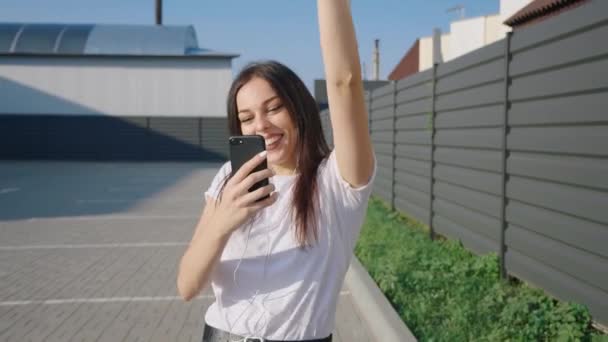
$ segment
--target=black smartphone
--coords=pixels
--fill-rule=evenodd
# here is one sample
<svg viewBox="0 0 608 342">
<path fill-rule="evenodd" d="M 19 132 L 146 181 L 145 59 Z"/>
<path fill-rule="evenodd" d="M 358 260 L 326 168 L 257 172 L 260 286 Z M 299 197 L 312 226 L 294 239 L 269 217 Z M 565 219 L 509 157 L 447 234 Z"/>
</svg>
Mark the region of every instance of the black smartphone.
<svg viewBox="0 0 608 342">
<path fill-rule="evenodd" d="M 242 135 L 240 136 L 232 136 L 229 138 L 230 152 L 230 157 L 232 172 L 232 176 L 241 168 L 243 164 L 253 158 L 257 154 L 265 150 L 265 142 L 263 137 L 259 135 Z M 268 178 L 266 178 L 254 184 L 248 191 L 251 192 L 269 184 Z M 263 160 L 251 173 L 263 170 L 267 168 L 267 161 Z M 259 201 L 269 197 L 268 195 L 259 199 Z"/>
</svg>

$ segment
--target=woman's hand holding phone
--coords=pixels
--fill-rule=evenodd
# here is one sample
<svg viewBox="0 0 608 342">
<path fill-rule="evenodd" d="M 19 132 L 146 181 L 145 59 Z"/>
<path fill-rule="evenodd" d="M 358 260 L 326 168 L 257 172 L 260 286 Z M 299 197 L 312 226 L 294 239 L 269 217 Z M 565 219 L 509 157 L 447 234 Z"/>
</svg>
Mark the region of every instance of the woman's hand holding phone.
<svg viewBox="0 0 608 342">
<path fill-rule="evenodd" d="M 255 168 L 266 159 L 266 150 L 256 155 L 245 163 L 238 170 L 226 184 L 221 198 L 215 209 L 215 219 L 221 220 L 224 224 L 220 225 L 226 229 L 225 233 L 231 233 L 253 216 L 260 210 L 273 204 L 278 197 L 273 184 L 269 184 L 259 188 L 251 192 L 248 191 L 253 185 L 262 180 L 273 176 L 273 172 L 269 169 L 266 169 L 251 173 Z"/>
</svg>

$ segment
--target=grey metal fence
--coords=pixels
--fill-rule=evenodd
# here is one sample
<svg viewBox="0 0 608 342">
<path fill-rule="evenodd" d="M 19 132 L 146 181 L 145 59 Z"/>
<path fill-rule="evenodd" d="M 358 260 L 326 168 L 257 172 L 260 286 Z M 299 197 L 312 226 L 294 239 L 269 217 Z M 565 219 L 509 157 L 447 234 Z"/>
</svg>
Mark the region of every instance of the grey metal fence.
<svg viewBox="0 0 608 342">
<path fill-rule="evenodd" d="M 608 325 L 608 43 L 608 1 L 591 1 L 586 5 L 525 29 L 520 30 L 493 44 L 451 61 L 374 91 L 367 97 L 372 137 L 379 169 L 373 191 L 394 207 L 424 222 L 435 232 L 460 240 L 468 248 L 477 253 L 496 252 L 500 257 L 502 271 L 541 287 L 561 299 L 579 302 L 588 306 L 596 321 Z M 324 127 L 329 128 L 329 116 L 327 110 L 323 114 Z"/>
<path fill-rule="evenodd" d="M 48 159 L 71 160 L 208 160 L 219 161 L 226 160 L 228 155 L 228 141 L 227 118 L 217 117 L 133 117 L 54 115 L 0 115 L 0 159 Z"/>
</svg>

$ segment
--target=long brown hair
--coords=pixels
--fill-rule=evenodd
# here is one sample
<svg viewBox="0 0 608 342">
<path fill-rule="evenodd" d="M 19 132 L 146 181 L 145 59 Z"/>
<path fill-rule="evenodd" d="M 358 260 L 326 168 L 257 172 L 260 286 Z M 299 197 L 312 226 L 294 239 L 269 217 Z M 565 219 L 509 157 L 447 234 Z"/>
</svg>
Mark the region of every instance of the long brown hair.
<svg viewBox="0 0 608 342">
<path fill-rule="evenodd" d="M 318 105 L 300 78 L 290 69 L 284 65 L 275 61 L 253 62 L 244 67 L 234 80 L 229 92 L 227 102 L 228 128 L 231 135 L 242 135 L 236 100 L 237 92 L 248 82 L 256 76 L 267 81 L 282 101 L 297 129 L 298 137 L 296 146 L 298 175 L 295 181 L 292 202 L 292 213 L 295 220 L 295 236 L 301 248 L 312 245 L 311 234 L 314 241 L 318 241 L 318 232 L 317 221 L 319 206 L 318 197 L 317 171 L 321 161 L 328 157 L 330 150 L 323 134 Z M 229 178 L 224 181 L 225 185 Z"/>
</svg>

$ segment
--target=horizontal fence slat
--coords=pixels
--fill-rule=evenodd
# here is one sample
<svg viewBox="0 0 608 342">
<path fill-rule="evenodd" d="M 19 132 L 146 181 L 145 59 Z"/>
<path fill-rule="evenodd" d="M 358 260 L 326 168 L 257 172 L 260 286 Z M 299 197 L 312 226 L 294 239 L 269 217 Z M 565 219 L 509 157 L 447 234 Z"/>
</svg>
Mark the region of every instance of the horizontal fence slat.
<svg viewBox="0 0 608 342">
<path fill-rule="evenodd" d="M 406 186 L 402 184 L 396 184 L 394 185 L 396 197 L 403 199 L 405 199 L 410 202 L 422 208 L 428 209 L 429 203 L 429 196 L 427 192 L 420 191 Z"/>
<path fill-rule="evenodd" d="M 392 143 L 388 142 L 384 142 L 384 143 L 379 142 L 373 144 L 375 152 L 378 153 L 386 155 L 392 155 L 393 148 Z"/>
<path fill-rule="evenodd" d="M 557 269 L 591 285 L 608 292 L 608 259 L 584 251 L 542 235 L 535 233 L 514 225 L 509 225 L 505 232 L 505 241 L 506 245 L 538 261 Z"/>
<path fill-rule="evenodd" d="M 426 114 L 413 116 L 405 117 L 401 117 L 396 119 L 395 124 L 395 128 L 399 130 L 400 129 L 430 129 L 432 124 L 431 121 L 431 116 Z"/>
<path fill-rule="evenodd" d="M 374 192 L 374 196 L 376 196 L 387 202 L 390 202 L 390 195 L 384 190 L 378 190 Z"/>
<path fill-rule="evenodd" d="M 493 252 L 498 253 L 498 244 L 482 235 L 473 232 L 468 229 L 441 216 L 436 215 L 433 220 L 433 226 L 436 231 L 451 238 L 461 241 L 466 248 L 478 254 L 485 254 Z"/>
<path fill-rule="evenodd" d="M 412 159 L 416 159 L 426 161 L 430 161 L 430 154 L 431 146 L 414 145 L 398 144 L 395 147 L 395 155 L 398 157 L 403 157 Z"/>
<path fill-rule="evenodd" d="M 513 58 L 509 67 L 510 76 L 516 76 L 537 70 L 575 62 L 584 59 L 592 58 L 608 54 L 608 44 L 596 44 L 596 42 L 604 41 L 608 35 L 608 24 L 598 28 L 568 37 L 561 40 L 551 42 L 543 45 L 514 54 Z"/>
<path fill-rule="evenodd" d="M 483 47 L 483 48 L 474 50 L 464 55 L 452 60 L 447 63 L 442 63 L 437 66 L 437 77 L 441 78 L 448 74 L 468 68 L 472 67 L 481 63 L 489 61 L 495 58 L 499 58 L 504 56 L 505 48 L 505 40 L 504 38 L 500 40 Z"/>
<path fill-rule="evenodd" d="M 460 148 L 437 147 L 435 153 L 434 152 L 436 162 L 447 164 L 469 167 L 489 171 L 501 172 L 501 151 L 475 150 Z"/>
<path fill-rule="evenodd" d="M 507 196 L 510 198 L 544 208 L 565 213 L 579 217 L 583 217 L 604 224 L 608 224 L 608 212 L 606 204 L 608 201 L 608 192 L 605 192 L 573 186 L 546 181 L 536 180 L 524 178 L 517 176 L 511 176 L 506 186 Z"/>
<path fill-rule="evenodd" d="M 517 101 L 544 96 L 554 96 L 572 93 L 579 93 L 585 91 L 591 91 L 601 89 L 608 88 L 608 58 L 600 60 L 566 67 L 535 74 L 514 78 L 509 88 L 509 96 L 512 101 Z"/>
<path fill-rule="evenodd" d="M 437 129 L 435 141 L 437 146 L 463 147 L 478 148 L 501 148 L 502 144 L 502 128 L 479 128 L 477 129 L 449 129 L 447 130 Z"/>
<path fill-rule="evenodd" d="M 371 93 L 372 98 L 382 97 L 393 93 L 394 91 L 394 85 L 389 83 L 389 84 L 373 89 Z"/>
<path fill-rule="evenodd" d="M 385 187 L 385 189 L 391 190 L 392 188 L 392 184 L 390 171 L 386 170 L 387 169 L 382 169 L 384 174 L 382 175 L 378 174 L 375 179 L 376 185 L 381 185 Z M 378 171 L 382 170 L 379 167 Z M 388 173 L 388 174 L 385 173 L 389 172 Z"/>
<path fill-rule="evenodd" d="M 509 113 L 509 125 L 515 125 L 546 124 L 589 123 L 608 122 L 608 117 L 605 110 L 608 106 L 608 92 L 600 92 L 596 93 L 578 95 L 564 96 L 558 98 L 544 99 L 512 103 Z"/>
<path fill-rule="evenodd" d="M 390 183 L 390 180 L 382 179 L 376 179 L 374 182 L 374 190 L 375 194 L 379 195 L 386 200 L 389 201 L 391 196 L 392 190 Z"/>
<path fill-rule="evenodd" d="M 395 160 L 395 168 L 399 170 L 406 170 L 408 172 L 422 176 L 430 177 L 430 161 L 422 161 L 411 159 L 403 158 L 398 156 Z"/>
<path fill-rule="evenodd" d="M 428 225 L 429 212 L 426 208 L 418 206 L 411 202 L 398 197 L 395 197 L 395 207 L 399 210 L 409 215 L 415 219 L 423 223 Z"/>
<path fill-rule="evenodd" d="M 371 115 L 372 119 L 372 128 L 375 121 L 383 119 L 392 118 L 394 112 L 394 108 L 392 107 L 385 107 L 387 108 L 377 109 L 373 110 Z"/>
<path fill-rule="evenodd" d="M 587 220 L 562 213 L 534 206 L 511 199 L 508 203 L 506 209 L 506 220 L 510 223 L 553 238 L 576 247 L 604 257 L 608 257 L 608 250 L 606 247 L 606 241 L 608 241 L 608 229 L 603 225 Z"/>
<path fill-rule="evenodd" d="M 393 135 L 392 131 L 380 131 L 378 132 L 372 131 L 371 135 L 372 141 L 377 142 L 385 142 L 392 143 L 393 139 Z"/>
<path fill-rule="evenodd" d="M 488 239 L 498 244 L 500 237 L 500 228 L 501 224 L 499 219 L 485 215 L 475 211 L 470 210 L 455 203 L 439 199 L 434 199 L 434 212 L 438 215 L 448 219 L 453 222 L 459 224 L 459 225 L 486 237 Z"/>
<path fill-rule="evenodd" d="M 411 75 L 404 79 L 397 81 L 396 89 L 399 91 L 424 83 L 432 79 L 433 75 L 433 69 L 427 69 L 427 70 Z"/>
<path fill-rule="evenodd" d="M 608 307 L 602 299 L 607 298 L 608 293 L 597 288 L 589 285 L 556 269 L 539 262 L 512 248 L 506 250 L 505 261 L 506 267 L 509 273 L 527 281 L 538 287 L 542 287 L 545 291 L 562 300 L 569 301 L 576 301 L 586 305 L 589 309 L 594 319 L 600 322 L 608 322 Z"/>
<path fill-rule="evenodd" d="M 372 99 L 371 106 L 372 110 L 388 107 L 392 107 L 394 104 L 394 98 L 393 94 L 387 94 L 389 95 L 384 95 L 380 97 L 375 97 Z"/>
<path fill-rule="evenodd" d="M 504 57 L 499 59 L 484 63 L 461 73 L 456 73 L 446 76 L 438 78 L 436 85 L 436 94 L 442 94 L 460 89 L 473 87 L 485 83 L 498 81 L 504 79 L 505 71 Z"/>
<path fill-rule="evenodd" d="M 395 141 L 398 143 L 423 144 L 427 145 L 425 144 L 431 145 L 431 131 L 424 130 L 422 131 L 397 131 L 395 137 Z"/>
<path fill-rule="evenodd" d="M 395 112 L 397 117 L 401 116 L 405 116 L 423 114 L 430 114 L 432 110 L 432 101 L 431 97 L 426 99 L 422 99 L 411 102 L 404 104 L 398 104 Z"/>
<path fill-rule="evenodd" d="M 606 13 L 608 13 L 608 3 L 604 1 L 591 1 L 578 8 L 564 12 L 557 16 L 545 21 L 519 29 L 514 33 L 510 45 L 512 52 L 517 52 L 525 48 L 558 38 L 574 31 L 584 30 L 585 29 L 606 21 Z"/>
<path fill-rule="evenodd" d="M 500 197 L 498 196 L 492 195 L 450 184 L 437 180 L 434 187 L 434 194 L 436 198 L 440 198 L 451 202 L 458 203 L 467 208 L 473 210 L 480 212 L 492 217 L 499 218 L 501 210 Z"/>
<path fill-rule="evenodd" d="M 410 102 L 413 100 L 430 97 L 432 96 L 432 82 L 426 82 L 417 86 L 405 89 L 397 92 L 396 103 L 400 104 Z"/>
<path fill-rule="evenodd" d="M 498 197 L 502 192 L 501 174 L 497 173 L 475 170 L 467 168 L 450 166 L 441 164 L 437 164 L 434 171 L 434 177 L 437 179 L 452 183 L 453 184 L 460 185 L 477 190 L 497 195 Z"/>
<path fill-rule="evenodd" d="M 391 169 L 384 167 L 377 167 L 377 171 L 376 178 L 381 179 L 389 180 L 390 181 L 392 177 L 392 173 Z"/>
<path fill-rule="evenodd" d="M 377 120 L 373 121 L 372 123 L 373 131 L 384 131 L 388 130 L 392 131 L 393 127 L 393 122 L 392 118 L 387 118 L 389 119 Z"/>
<path fill-rule="evenodd" d="M 541 179 L 574 185 L 585 186 L 590 188 L 594 188 L 608 190 L 608 159 L 603 159 L 582 157 L 561 155 L 552 155 L 537 153 L 511 152 L 507 162 L 507 172 L 512 175 Z"/>
<path fill-rule="evenodd" d="M 507 145 L 510 150 L 564 153 L 593 155 L 598 156 L 608 156 L 608 124 L 602 125 L 562 127 L 513 127 L 507 137 Z"/>
<path fill-rule="evenodd" d="M 386 168 L 388 169 L 392 169 L 393 158 L 392 156 L 378 155 L 376 157 L 378 167 Z"/>
<path fill-rule="evenodd" d="M 401 185 L 414 189 L 419 191 L 428 193 L 430 188 L 430 179 L 413 174 L 408 173 L 406 170 L 400 170 L 395 172 L 395 183 Z"/>
<path fill-rule="evenodd" d="M 466 107 L 470 107 L 493 104 L 502 103 L 504 102 L 505 87 L 503 82 L 497 82 L 495 83 L 489 84 L 474 88 L 470 88 L 466 90 L 436 96 L 436 111 L 444 111 L 452 109 L 457 109 Z"/>
<path fill-rule="evenodd" d="M 435 126 L 437 129 L 448 128 L 458 128 L 488 126 L 502 126 L 504 118 L 504 105 L 494 105 L 460 110 L 437 112 L 435 118 Z"/>
</svg>

